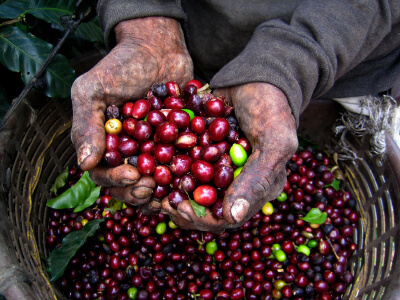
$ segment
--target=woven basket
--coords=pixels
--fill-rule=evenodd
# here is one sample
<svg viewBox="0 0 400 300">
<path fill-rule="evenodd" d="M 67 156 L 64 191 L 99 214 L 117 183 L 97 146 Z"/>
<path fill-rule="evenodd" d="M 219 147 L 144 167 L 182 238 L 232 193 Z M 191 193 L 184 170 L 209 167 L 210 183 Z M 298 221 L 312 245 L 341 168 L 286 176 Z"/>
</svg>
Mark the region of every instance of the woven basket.
<svg viewBox="0 0 400 300">
<path fill-rule="evenodd" d="M 76 160 L 75 151 L 70 140 L 70 132 L 72 113 L 70 99 L 46 101 L 36 94 L 32 93 L 9 121 L 1 134 L 0 155 L 1 179 L 0 220 L 0 293 L 7 299 L 64 299 L 57 287 L 49 283 L 43 259 L 48 257 L 49 253 L 45 241 L 49 210 L 45 205 L 50 196 L 49 190 L 56 177 L 66 165 L 72 166 Z M 398 292 L 400 265 L 400 151 L 390 137 L 387 138 L 388 148 L 386 159 L 382 160 L 372 157 L 368 151 L 368 140 L 349 136 L 347 142 L 360 159 L 349 162 L 341 167 L 347 174 L 347 187 L 358 201 L 358 210 L 361 216 L 356 234 L 356 242 L 360 246 L 350 261 L 355 280 L 346 293 L 344 299 L 389 299 L 391 294 Z M 310 138 L 322 146 L 331 140 L 331 125 L 338 116 L 338 107 L 331 101 L 314 101 L 302 116 L 300 131 L 305 137 Z"/>
</svg>

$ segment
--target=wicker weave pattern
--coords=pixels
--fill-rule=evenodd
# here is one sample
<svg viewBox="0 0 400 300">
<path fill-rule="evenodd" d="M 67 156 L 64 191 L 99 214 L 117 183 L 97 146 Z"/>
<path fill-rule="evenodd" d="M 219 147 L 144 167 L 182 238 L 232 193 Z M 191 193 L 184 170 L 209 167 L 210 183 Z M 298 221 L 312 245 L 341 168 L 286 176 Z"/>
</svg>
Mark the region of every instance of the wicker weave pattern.
<svg viewBox="0 0 400 300">
<path fill-rule="evenodd" d="M 368 151 L 361 149 L 369 149 L 369 142 L 349 137 L 348 142 L 357 153 L 360 159 L 347 164 L 345 168 L 347 176 L 348 189 L 352 191 L 358 201 L 361 218 L 356 234 L 359 247 L 356 254 L 351 259 L 352 271 L 355 275 L 356 280 L 351 290 L 350 299 L 385 299 L 383 295 L 390 284 L 394 282 L 399 275 L 399 250 L 400 236 L 399 232 L 400 212 L 400 196 L 399 185 L 393 173 L 387 160 L 383 162 L 379 159 L 371 156 Z"/>
<path fill-rule="evenodd" d="M 14 139 L 9 142 L 8 149 L 14 149 L 3 156 L 1 162 L 3 177 L 2 187 L 4 191 L 0 203 L 5 205 L 7 222 L 6 236 L 11 242 L 5 245 L 12 254 L 6 264 L 9 270 L 16 269 L 24 275 L 17 280 L 28 282 L 36 299 L 64 299 L 57 287 L 49 283 L 41 256 L 47 257 L 49 253 L 45 243 L 48 221 L 48 210 L 44 203 L 50 198 L 49 190 L 56 177 L 66 165 L 72 166 L 76 160 L 75 151 L 70 141 L 71 109 L 70 99 L 62 101 L 51 101 L 38 112 L 36 121 Z M 400 196 L 399 183 L 396 178 L 400 178 L 390 164 L 389 159 L 383 162 L 370 156 L 366 150 L 369 146 L 367 142 L 350 136 L 348 143 L 360 158 L 347 164 L 343 169 L 348 177 L 348 186 L 359 203 L 359 210 L 362 216 L 357 231 L 356 237 L 359 248 L 351 260 L 351 267 L 357 281 L 346 291 L 345 299 L 385 299 L 385 293 L 392 288 L 399 277 L 400 263 L 400 230 Z M 0 270 L 0 292 L 4 292 L 1 288 L 8 279 Z M 0 246 L 2 240 L 0 235 Z"/>
<path fill-rule="evenodd" d="M 7 215 L 10 222 L 9 232 L 17 261 L 26 274 L 26 280 L 30 283 L 35 294 L 41 299 L 49 299 L 62 298 L 58 290 L 53 288 L 49 282 L 45 273 L 45 265 L 40 257 L 49 255 L 45 245 L 47 227 L 48 213 L 45 203 L 50 197 L 49 190 L 57 175 L 61 172 L 65 165 L 70 165 L 76 160 L 75 153 L 70 141 L 70 131 L 72 111 L 69 98 L 61 102 L 55 101 L 49 102 L 39 113 L 37 119 L 26 131 L 21 141 L 11 139 L 12 147 L 16 148 L 15 157 L 8 157 L 9 161 L 12 162 L 10 176 L 10 188 L 7 201 Z"/>
</svg>

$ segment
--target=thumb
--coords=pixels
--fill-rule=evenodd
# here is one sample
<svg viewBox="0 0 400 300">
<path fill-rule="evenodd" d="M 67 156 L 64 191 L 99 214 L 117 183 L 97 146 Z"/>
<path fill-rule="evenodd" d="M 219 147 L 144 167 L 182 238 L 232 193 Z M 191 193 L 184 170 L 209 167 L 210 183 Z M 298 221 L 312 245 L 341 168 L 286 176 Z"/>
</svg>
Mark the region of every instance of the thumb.
<svg viewBox="0 0 400 300">
<path fill-rule="evenodd" d="M 256 149 L 249 158 L 239 175 L 234 180 L 225 195 L 223 206 L 224 219 L 231 224 L 239 224 L 243 223 L 260 210 L 265 203 L 274 199 L 282 192 L 286 179 L 286 175 L 284 167 L 280 163 L 271 165 L 271 159 L 267 159 L 267 153 L 264 153 L 260 150 Z"/>
<path fill-rule="evenodd" d="M 95 88 L 87 85 L 91 82 L 83 81 L 81 75 L 74 83 L 71 91 L 71 95 L 73 107 L 73 119 L 71 133 L 71 138 L 77 152 L 77 158 L 78 164 L 82 170 L 90 170 L 97 166 L 101 160 L 105 150 L 105 144 L 106 146 L 104 124 L 105 118 L 104 114 L 105 108 L 105 103 L 101 101 L 92 100 L 93 96 L 89 93 Z"/>
</svg>

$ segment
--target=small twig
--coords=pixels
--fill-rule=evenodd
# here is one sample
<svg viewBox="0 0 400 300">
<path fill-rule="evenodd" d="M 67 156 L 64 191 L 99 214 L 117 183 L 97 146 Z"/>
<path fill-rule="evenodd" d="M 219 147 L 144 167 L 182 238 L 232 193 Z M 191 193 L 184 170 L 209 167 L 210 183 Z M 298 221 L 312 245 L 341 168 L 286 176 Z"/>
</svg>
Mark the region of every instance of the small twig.
<svg viewBox="0 0 400 300">
<path fill-rule="evenodd" d="M 18 18 L 14 18 L 16 19 L 9 20 L 4 22 L 0 24 L 0 28 L 2 26 L 5 26 L 20 22 L 20 19 Z"/>
<path fill-rule="evenodd" d="M 333 246 L 333 245 L 329 238 L 326 238 L 326 239 L 330 246 L 336 258 L 339 259 L 339 257 Z"/>
</svg>

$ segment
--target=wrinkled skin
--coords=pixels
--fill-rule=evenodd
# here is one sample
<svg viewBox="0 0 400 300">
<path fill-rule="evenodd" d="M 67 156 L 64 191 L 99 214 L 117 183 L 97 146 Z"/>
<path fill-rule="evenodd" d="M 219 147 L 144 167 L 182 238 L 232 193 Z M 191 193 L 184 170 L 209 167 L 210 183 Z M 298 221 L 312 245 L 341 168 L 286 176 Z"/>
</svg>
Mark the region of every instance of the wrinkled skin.
<svg viewBox="0 0 400 300">
<path fill-rule="evenodd" d="M 173 209 L 169 204 L 167 199 L 162 200 L 162 210 L 169 214 L 174 223 L 181 227 L 217 232 L 221 232 L 228 228 L 240 226 L 260 210 L 265 203 L 274 199 L 280 194 L 286 181 L 285 165 L 297 148 L 297 138 L 295 121 L 285 95 L 277 88 L 267 83 L 250 83 L 239 86 L 214 91 L 214 95 L 222 95 L 231 101 L 241 128 L 249 140 L 252 147 L 252 152 L 242 171 L 234 180 L 226 192 L 223 202 L 223 219 L 217 219 L 212 216 L 210 211 L 206 211 L 206 218 L 197 217 L 188 201 L 184 201 L 178 205 L 177 210 Z"/>
<path fill-rule="evenodd" d="M 225 96 L 234 107 L 236 116 L 243 131 L 250 142 L 253 151 L 241 173 L 234 181 L 228 189 L 223 203 L 224 219 L 214 219 L 209 210 L 205 218 L 197 218 L 188 200 L 180 203 L 176 211 L 169 204 L 167 198 L 160 200 L 150 198 L 156 182 L 150 177 L 141 177 L 137 169 L 129 165 L 124 165 L 114 168 L 107 168 L 98 166 L 105 149 L 104 112 L 107 106 L 114 104 L 120 106 L 127 101 L 142 98 L 150 88 L 152 83 L 174 80 L 181 85 L 193 78 L 192 62 L 186 48 L 180 26 L 175 20 L 159 17 L 151 17 L 121 22 L 116 28 L 117 46 L 97 65 L 91 70 L 77 79 L 72 88 L 73 114 L 72 140 L 78 152 L 78 163 L 83 170 L 90 170 L 91 177 L 96 183 L 110 188 L 111 194 L 118 199 L 141 207 L 144 213 L 153 213 L 160 210 L 168 214 L 175 223 L 182 228 L 217 232 L 221 232 L 228 228 L 240 226 L 259 210 L 265 202 L 274 199 L 281 191 L 286 180 L 285 171 L 285 164 L 297 148 L 297 141 L 295 121 L 285 96 L 278 88 L 266 83 L 250 83 L 239 86 L 213 91 L 215 95 Z"/>
<path fill-rule="evenodd" d="M 90 170 L 91 177 L 96 183 L 110 188 L 110 192 L 116 198 L 135 205 L 147 205 L 152 208 L 158 204 L 148 205 L 156 182 L 150 177 L 141 177 L 137 169 L 129 165 L 125 165 L 114 168 L 106 168 L 97 166 L 105 151 L 105 133 L 104 126 L 105 118 L 104 113 L 107 106 L 112 105 L 122 106 L 124 102 L 135 100 L 144 97 L 153 83 L 164 82 L 173 80 L 182 86 L 189 80 L 193 78 L 193 68 L 192 61 L 185 45 L 182 31 L 178 22 L 174 19 L 159 17 L 153 17 L 125 21 L 118 24 L 115 29 L 117 44 L 106 57 L 88 72 L 79 77 L 74 83 L 71 91 L 73 108 L 72 140 L 78 153 L 78 163 L 82 170 Z"/>
</svg>

